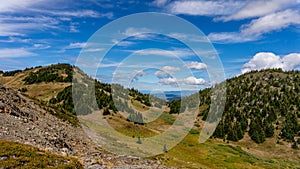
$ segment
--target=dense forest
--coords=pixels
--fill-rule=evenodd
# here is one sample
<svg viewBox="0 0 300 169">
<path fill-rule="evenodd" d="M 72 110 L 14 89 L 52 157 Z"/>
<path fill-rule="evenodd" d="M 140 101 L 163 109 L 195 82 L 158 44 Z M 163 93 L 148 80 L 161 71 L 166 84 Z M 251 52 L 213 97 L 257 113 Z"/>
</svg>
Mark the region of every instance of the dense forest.
<svg viewBox="0 0 300 169">
<path fill-rule="evenodd" d="M 28 76 L 22 80 L 26 83 L 24 84 L 31 84 L 43 82 L 72 82 L 73 72 L 73 66 L 72 66 L 68 64 L 55 64 L 57 65 L 53 65 L 45 67 L 40 68 L 37 72 L 30 72 Z"/>
<path fill-rule="evenodd" d="M 267 137 L 277 137 L 278 141 L 282 140 L 294 143 L 292 147 L 297 148 L 300 139 L 295 139 L 300 136 L 300 127 L 299 123 L 300 113 L 300 71 L 294 71 L 284 72 L 280 69 L 273 69 L 271 70 L 255 71 L 230 79 L 226 81 L 227 92 L 227 96 L 224 113 L 220 122 L 213 135 L 214 137 L 221 138 L 225 140 L 237 141 L 243 138 L 246 132 L 248 133 L 252 140 L 257 143 L 263 143 Z M 206 120 L 209 110 L 211 101 L 210 98 L 211 89 L 206 89 L 199 92 L 200 102 L 200 106 L 207 107 L 205 110 L 200 112 L 199 115 L 204 120 Z M 171 109 L 169 113 L 179 113 L 180 107 L 180 100 L 178 101 L 174 101 L 169 104 Z M 278 130 L 279 135 L 275 135 Z"/>
</svg>

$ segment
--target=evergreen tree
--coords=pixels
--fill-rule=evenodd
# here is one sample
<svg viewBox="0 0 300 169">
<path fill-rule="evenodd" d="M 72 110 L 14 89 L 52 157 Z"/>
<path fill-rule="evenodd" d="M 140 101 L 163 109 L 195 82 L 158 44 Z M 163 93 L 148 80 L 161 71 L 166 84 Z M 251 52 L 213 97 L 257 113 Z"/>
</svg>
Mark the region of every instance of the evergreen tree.
<svg viewBox="0 0 300 169">
<path fill-rule="evenodd" d="M 142 144 L 142 142 L 140 138 L 140 137 L 139 135 L 137 142 L 138 144 Z"/>
<path fill-rule="evenodd" d="M 169 152 L 168 151 L 166 144 L 164 144 L 163 148 L 163 152 L 165 153 Z"/>
</svg>

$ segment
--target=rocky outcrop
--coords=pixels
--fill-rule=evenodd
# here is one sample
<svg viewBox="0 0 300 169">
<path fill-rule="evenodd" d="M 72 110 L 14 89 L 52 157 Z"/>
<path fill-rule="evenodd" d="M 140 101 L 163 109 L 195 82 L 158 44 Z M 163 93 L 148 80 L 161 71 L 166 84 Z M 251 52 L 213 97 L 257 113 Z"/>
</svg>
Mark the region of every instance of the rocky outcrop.
<svg viewBox="0 0 300 169">
<path fill-rule="evenodd" d="M 20 93 L 0 85 L 0 139 L 8 140 L 27 144 L 55 153 L 67 156 L 72 156 L 76 157 L 84 164 L 85 168 L 162 168 L 166 168 L 158 162 L 140 158 L 125 156 L 120 156 L 108 153 L 102 150 L 90 140 L 81 127 L 76 127 L 52 115 L 45 110 L 37 103 Z"/>
</svg>

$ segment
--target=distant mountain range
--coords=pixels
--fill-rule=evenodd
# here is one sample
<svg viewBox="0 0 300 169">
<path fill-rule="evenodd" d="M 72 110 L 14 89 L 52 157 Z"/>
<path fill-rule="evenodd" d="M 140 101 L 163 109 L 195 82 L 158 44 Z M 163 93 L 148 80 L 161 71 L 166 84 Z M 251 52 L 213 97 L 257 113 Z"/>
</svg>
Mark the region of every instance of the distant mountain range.
<svg viewBox="0 0 300 169">
<path fill-rule="evenodd" d="M 154 93 L 156 92 L 151 93 L 151 91 L 147 90 L 140 90 L 141 93 L 146 94 L 150 94 L 150 93 L 155 96 L 162 99 L 166 99 L 166 101 L 170 102 L 174 100 L 178 100 L 184 97 L 186 97 L 199 91 L 184 90 L 182 91 L 166 91 L 160 92 Z"/>
</svg>

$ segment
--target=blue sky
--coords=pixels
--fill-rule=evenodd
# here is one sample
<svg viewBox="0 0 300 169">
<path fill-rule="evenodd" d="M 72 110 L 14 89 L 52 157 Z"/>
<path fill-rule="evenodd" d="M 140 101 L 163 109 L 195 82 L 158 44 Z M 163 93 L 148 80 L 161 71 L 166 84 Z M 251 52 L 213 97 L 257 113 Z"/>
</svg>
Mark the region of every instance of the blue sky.
<svg viewBox="0 0 300 169">
<path fill-rule="evenodd" d="M 300 63 L 300 0 L 294 0 L 227 0 L 167 0 L 139 1 L 135 0 L 123 1 L 99 0 L 12 0 L 0 2 L 0 70 L 11 70 L 55 63 L 75 63 L 83 47 L 91 46 L 87 45 L 88 40 L 96 31 L 112 21 L 127 15 L 143 12 L 160 12 L 174 15 L 184 19 L 193 24 L 204 33 L 212 43 L 223 65 L 226 77 L 232 77 L 251 70 L 271 68 L 281 68 L 285 70 L 299 69 Z M 111 37 L 110 44 L 116 44 L 103 60 L 96 76 L 100 80 L 104 82 L 116 82 L 142 89 L 157 89 L 174 90 L 178 85 L 186 89 L 197 89 L 211 85 L 214 81 L 209 78 L 206 70 L 210 65 L 197 57 L 195 53 L 177 39 L 179 37 L 201 42 L 201 37 L 170 33 L 168 37 L 160 35 L 147 34 L 147 39 L 135 35 L 140 32 L 147 32 L 147 27 L 138 28 L 127 26 L 122 33 L 133 36 L 119 42 Z M 107 44 L 99 44 L 92 47 L 93 52 L 100 52 Z M 157 66 L 147 67 L 142 63 L 146 63 Z M 140 65 L 127 68 L 138 63 Z M 116 70 L 124 73 L 119 75 Z M 126 64 L 124 68 L 119 63 Z M 130 59 L 124 60 L 128 55 Z"/>
</svg>

